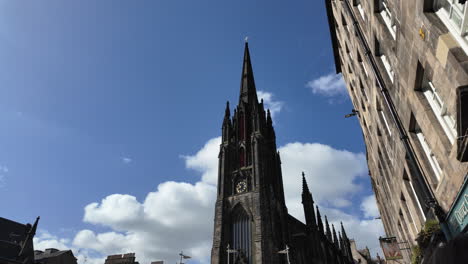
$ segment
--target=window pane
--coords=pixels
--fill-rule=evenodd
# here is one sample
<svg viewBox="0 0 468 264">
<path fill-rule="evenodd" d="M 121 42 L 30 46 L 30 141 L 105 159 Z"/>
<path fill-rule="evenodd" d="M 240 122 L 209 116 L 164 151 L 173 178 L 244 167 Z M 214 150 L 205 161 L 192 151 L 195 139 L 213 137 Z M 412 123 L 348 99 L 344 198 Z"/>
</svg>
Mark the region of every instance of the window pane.
<svg viewBox="0 0 468 264">
<path fill-rule="evenodd" d="M 458 28 L 460 28 L 462 23 L 462 16 L 459 12 L 458 10 L 457 12 L 455 8 L 454 10 L 453 8 L 451 17 L 454 22 Z"/>
<path fill-rule="evenodd" d="M 438 5 L 437 5 L 436 9 L 442 8 L 448 13 L 450 13 L 451 4 L 450 2 L 446 0 L 441 0 L 443 1 L 438 1 Z"/>
</svg>

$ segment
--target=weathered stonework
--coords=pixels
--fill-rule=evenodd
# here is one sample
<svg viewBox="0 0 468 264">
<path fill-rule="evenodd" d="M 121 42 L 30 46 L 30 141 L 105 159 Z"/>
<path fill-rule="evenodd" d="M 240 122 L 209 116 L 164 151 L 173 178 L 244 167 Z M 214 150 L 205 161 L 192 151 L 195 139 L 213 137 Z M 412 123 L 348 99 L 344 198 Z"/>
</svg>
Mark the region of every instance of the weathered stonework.
<svg viewBox="0 0 468 264">
<path fill-rule="evenodd" d="M 377 79 L 366 53 L 365 49 L 356 32 L 356 27 L 360 28 L 378 68 L 404 130 L 408 136 L 416 157 L 430 189 L 445 213 L 450 209 L 468 171 L 468 163 L 457 159 L 459 148 L 457 143 L 465 137 L 462 121 L 468 119 L 468 113 L 461 113 L 457 108 L 457 88 L 468 85 L 468 57 L 457 37 L 447 27 L 433 8 L 435 1 L 425 0 L 385 0 L 386 7 L 381 4 L 383 0 L 325 0 L 332 37 L 337 71 L 342 73 L 351 99 L 355 109 L 359 112 L 358 118 L 363 132 L 367 150 L 369 172 L 384 226 L 388 236 L 396 236 L 399 242 L 406 242 L 410 246 L 416 244 L 415 239 L 425 222 L 430 210 L 426 206 L 426 199 L 421 190 L 421 183 L 407 159 L 407 151 L 402 143 L 398 128 L 377 84 Z M 443 103 L 442 110 L 437 112 L 433 101 L 427 95 L 428 80 L 435 88 L 437 95 Z M 443 118 L 453 118 L 455 125 L 455 135 L 451 137 L 444 126 Z M 411 252 L 403 249 L 405 261 L 409 263 Z"/>
</svg>

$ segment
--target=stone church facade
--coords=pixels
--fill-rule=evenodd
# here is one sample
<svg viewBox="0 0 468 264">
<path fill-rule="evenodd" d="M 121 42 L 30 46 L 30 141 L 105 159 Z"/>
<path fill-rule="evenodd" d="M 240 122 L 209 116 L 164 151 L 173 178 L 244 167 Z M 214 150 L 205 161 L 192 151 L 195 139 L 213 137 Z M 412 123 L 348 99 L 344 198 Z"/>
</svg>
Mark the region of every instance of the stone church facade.
<svg viewBox="0 0 468 264">
<path fill-rule="evenodd" d="M 223 264 L 227 263 L 240 264 L 284 264 L 288 263 L 299 264 L 313 263 L 342 264 L 353 263 L 349 240 L 342 225 L 338 237 L 334 228 L 330 229 L 327 218 L 324 225 L 318 208 L 314 209 L 314 202 L 303 175 L 302 200 L 306 222 L 305 224 L 288 214 L 284 194 L 280 155 L 277 150 L 275 134 L 269 110 L 265 111 L 263 101 L 258 101 L 248 46 L 246 42 L 243 64 L 239 102 L 232 117 L 227 103 L 222 129 L 222 142 L 220 147 L 217 198 L 215 208 L 214 233 L 211 260 L 211 264 Z"/>
</svg>

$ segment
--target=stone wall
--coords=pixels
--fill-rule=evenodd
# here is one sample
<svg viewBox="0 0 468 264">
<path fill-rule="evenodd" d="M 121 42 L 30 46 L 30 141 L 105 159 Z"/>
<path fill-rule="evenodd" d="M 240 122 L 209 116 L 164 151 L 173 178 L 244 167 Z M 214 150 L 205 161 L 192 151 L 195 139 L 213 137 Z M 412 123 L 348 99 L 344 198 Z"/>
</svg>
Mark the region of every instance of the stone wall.
<svg viewBox="0 0 468 264">
<path fill-rule="evenodd" d="M 417 0 L 385 0 L 389 14 L 381 4 L 382 0 L 338 0 L 334 1 L 326 0 L 330 2 L 334 19 L 329 21 L 333 23 L 337 41 L 335 45 L 335 56 L 339 56 L 340 66 L 347 88 L 355 109 L 359 111 L 359 119 L 367 149 L 369 172 L 384 226 L 387 236 L 396 236 L 399 242 L 408 242 L 405 247 L 415 245 L 415 238 L 426 220 L 427 210 L 418 180 L 408 163 L 405 149 L 392 116 L 381 93 L 371 66 L 367 60 L 365 50 L 357 38 L 352 18 L 346 7 L 346 1 L 350 3 L 354 14 L 369 46 L 385 83 L 405 131 L 407 132 L 419 163 L 433 193 L 445 212 L 449 210 L 468 170 L 468 163 L 457 160 L 457 141 L 450 137 L 439 120 L 451 116 L 457 124 L 457 88 L 468 84 L 467 65 L 468 58 L 463 46 L 468 46 L 460 37 L 453 33 L 433 10 L 431 1 Z M 442 111 L 437 115 L 421 88 L 424 78 L 432 82 L 443 105 Z M 411 251 L 403 250 L 405 260 L 409 262 Z M 424 136 L 425 142 L 421 140 L 420 130 Z"/>
</svg>

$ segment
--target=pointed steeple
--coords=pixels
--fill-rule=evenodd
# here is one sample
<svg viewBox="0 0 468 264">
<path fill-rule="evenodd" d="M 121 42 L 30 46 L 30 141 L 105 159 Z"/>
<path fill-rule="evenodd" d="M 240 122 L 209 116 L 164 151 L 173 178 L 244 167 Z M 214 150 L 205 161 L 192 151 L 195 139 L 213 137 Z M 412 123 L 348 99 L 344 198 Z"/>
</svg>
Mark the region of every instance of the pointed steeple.
<svg viewBox="0 0 468 264">
<path fill-rule="evenodd" d="M 351 247 L 350 243 L 349 238 L 348 238 L 346 233 L 342 221 L 341 224 L 341 232 L 343 236 L 343 245 L 344 249 L 342 249 L 345 255 L 347 256 L 349 260 L 352 260 L 352 254 Z"/>
<path fill-rule="evenodd" d="M 250 103 L 256 102 L 252 105 L 258 104 L 257 94 L 255 86 L 253 71 L 251 63 L 250 54 L 248 44 L 246 40 L 245 45 L 242 74 L 240 92 L 239 105 L 241 102 Z"/>
<path fill-rule="evenodd" d="M 340 222 L 341 226 L 341 232 L 343 236 L 343 239 L 348 239 L 347 234 L 346 233 L 342 222 Z"/>
<path fill-rule="evenodd" d="M 31 260 L 32 256 L 28 256 L 27 253 L 28 251 L 32 251 L 33 247 L 33 239 L 36 233 L 37 228 L 40 217 L 38 215 L 35 222 L 32 227 L 29 223 L 28 226 L 31 226 L 31 228 L 29 229 L 25 239 L 21 246 L 21 250 L 18 254 L 18 258 L 22 260 L 23 263 L 30 263 L 34 262 L 34 259 Z"/>
<path fill-rule="evenodd" d="M 306 219 L 306 223 L 311 229 L 315 229 L 317 222 L 314 220 L 316 219 L 314 209 L 314 202 L 306 181 L 304 172 L 302 172 L 302 202 L 304 210 L 304 214 Z"/>
<path fill-rule="evenodd" d="M 228 100 L 226 104 L 225 115 L 225 119 L 229 119 L 230 117 L 230 111 L 229 102 Z"/>
<path fill-rule="evenodd" d="M 332 242 L 332 236 L 328 221 L 327 217 L 325 214 L 326 230 L 326 236 L 329 241 Z"/>
<path fill-rule="evenodd" d="M 267 122 L 268 126 L 272 126 L 272 120 L 271 116 L 270 109 L 267 109 Z"/>
<path fill-rule="evenodd" d="M 345 248 L 343 243 L 343 239 L 341 234 L 339 230 L 338 232 L 339 244 L 340 248 L 342 251 L 343 253 L 345 250 Z"/>
<path fill-rule="evenodd" d="M 334 246 L 335 244 L 336 249 L 339 249 L 339 244 L 336 232 L 333 224 L 332 224 L 333 240 Z"/>
<path fill-rule="evenodd" d="M 318 206 L 316 206 L 317 214 L 317 221 L 318 229 L 322 234 L 324 230 L 323 224 L 320 213 Z"/>
<path fill-rule="evenodd" d="M 312 194 L 309 190 L 309 185 L 307 184 L 307 180 L 305 178 L 305 174 L 306 173 L 302 172 L 302 195 L 308 194 L 310 195 L 310 199 L 311 199 L 313 203 L 314 201 L 314 200 L 312 196 Z"/>
<path fill-rule="evenodd" d="M 229 141 L 232 127 L 231 125 L 230 110 L 229 105 L 229 101 L 227 101 L 226 105 L 225 114 L 222 127 L 222 141 L 225 142 Z"/>
</svg>

